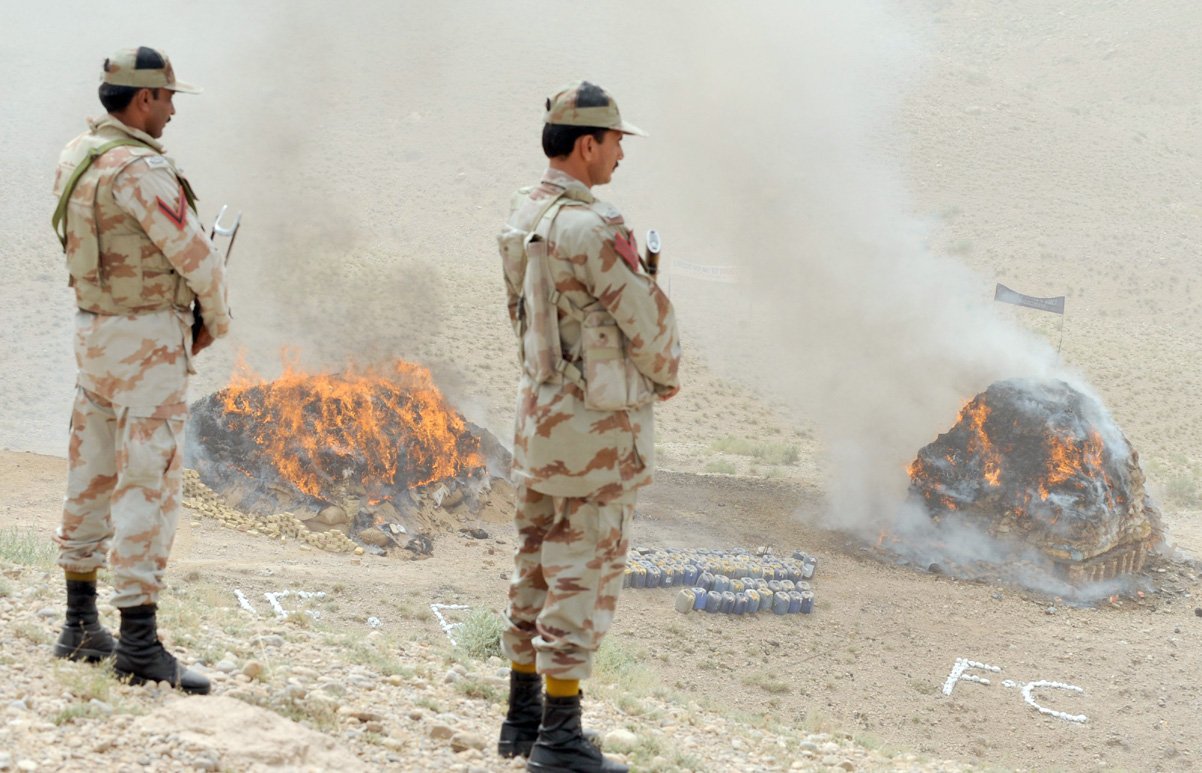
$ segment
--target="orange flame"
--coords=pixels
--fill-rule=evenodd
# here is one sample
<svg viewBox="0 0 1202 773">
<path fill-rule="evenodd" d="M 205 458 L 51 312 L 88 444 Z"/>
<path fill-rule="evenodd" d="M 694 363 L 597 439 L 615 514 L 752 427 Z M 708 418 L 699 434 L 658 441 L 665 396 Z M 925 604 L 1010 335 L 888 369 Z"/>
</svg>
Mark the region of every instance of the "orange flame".
<svg viewBox="0 0 1202 773">
<path fill-rule="evenodd" d="M 1098 430 L 1091 430 L 1084 440 L 1049 429 L 1042 440 L 1045 463 L 1043 474 L 1034 484 L 1034 493 L 1043 501 L 1047 501 L 1053 489 L 1077 477 L 1081 479 L 1101 479 L 1105 482 L 1107 500 L 1114 506 L 1114 488 L 1104 465 L 1104 442 Z M 1001 485 L 1002 456 L 986 428 L 992 411 L 981 395 L 965 404 L 956 422 L 968 432 L 964 447 L 966 458 L 979 460 L 982 478 L 989 487 L 995 488 Z M 907 468 L 912 481 L 928 481 L 933 473 L 927 461 L 920 456 Z M 928 501 L 948 510 L 956 509 L 955 502 L 945 496 L 928 497 Z M 1034 494 L 1028 492 L 1023 505 L 1013 509 L 1014 516 L 1019 519 L 1025 516 Z M 958 452 L 946 452 L 943 458 L 953 470 L 961 461 Z"/>
<path fill-rule="evenodd" d="M 286 355 L 284 374 L 270 382 L 248 373 L 237 375 L 222 396 L 227 414 L 244 417 L 257 443 L 285 479 L 307 494 L 323 497 L 323 482 L 341 480 L 351 467 L 362 470 L 362 483 L 367 493 L 394 487 L 399 471 L 405 486 L 412 487 L 455 475 L 483 464 L 477 439 L 469 433 L 461 416 L 449 407 L 426 367 L 397 359 L 388 365 L 349 368 L 339 373 L 305 373 Z"/>
<path fill-rule="evenodd" d="M 960 421 L 967 420 L 971 432 L 967 446 L 967 451 L 978 456 L 982 460 L 983 476 L 990 487 L 1000 486 L 1001 456 L 994 447 L 984 426 L 991 409 L 981 400 L 974 400 L 967 404 L 961 413 Z"/>
<path fill-rule="evenodd" d="M 1040 487 L 1040 495 L 1043 500 L 1048 499 L 1050 487 L 1063 483 L 1079 473 L 1089 477 L 1098 474 L 1105 476 L 1102 460 L 1103 444 L 1100 434 L 1094 431 L 1082 442 L 1054 434 L 1049 435 L 1046 439 L 1047 463 L 1047 471 L 1044 482 Z"/>
</svg>

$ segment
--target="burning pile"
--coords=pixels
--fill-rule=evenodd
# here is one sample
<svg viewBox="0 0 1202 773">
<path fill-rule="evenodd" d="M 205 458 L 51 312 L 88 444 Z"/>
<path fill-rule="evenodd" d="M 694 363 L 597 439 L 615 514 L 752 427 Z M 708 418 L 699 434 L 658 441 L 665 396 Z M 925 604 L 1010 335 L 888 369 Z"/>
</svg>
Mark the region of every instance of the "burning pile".
<svg viewBox="0 0 1202 773">
<path fill-rule="evenodd" d="M 996 383 L 965 406 L 953 428 L 922 449 L 910 467 L 911 491 L 921 497 L 935 522 L 970 524 L 1004 543 L 1018 538 L 1037 549 L 1072 583 L 1106 580 L 1142 569 L 1150 551 L 1161 539 L 1160 515 L 1144 489 L 1145 480 L 1137 455 L 1100 403 L 1061 381 L 1014 379 Z"/>
<path fill-rule="evenodd" d="M 351 368 L 341 372 L 308 374 L 291 365 L 275 382 L 243 377 L 225 389 L 200 400 L 192 408 L 188 466 L 196 468 L 201 480 L 241 511 L 266 515 L 288 510 L 312 526 L 338 528 L 379 549 L 412 543 L 418 534 L 436 529 L 431 511 L 478 513 L 492 486 L 485 463 L 485 453 L 504 454 L 495 441 L 450 408 L 425 367 L 397 360 L 383 367 Z M 428 553 L 429 538 L 418 545 Z"/>
</svg>

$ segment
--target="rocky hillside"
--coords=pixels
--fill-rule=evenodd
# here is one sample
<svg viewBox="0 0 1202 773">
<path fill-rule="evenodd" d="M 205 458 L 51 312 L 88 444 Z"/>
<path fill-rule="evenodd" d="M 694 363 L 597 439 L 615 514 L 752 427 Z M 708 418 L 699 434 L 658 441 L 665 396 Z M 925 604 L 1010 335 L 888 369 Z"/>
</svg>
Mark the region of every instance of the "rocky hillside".
<svg viewBox="0 0 1202 773">
<path fill-rule="evenodd" d="M 60 576 L 42 534 L 8 529 L 0 534 L 0 628 L 6 635 L 0 654 L 0 770 L 294 771 L 483 771 L 520 769 L 521 765 L 496 758 L 493 746 L 507 691 L 507 670 L 496 649 L 497 622 L 491 613 L 476 614 L 451 632 L 461 640 L 456 647 L 441 633 L 397 637 L 367 623 L 361 631 L 327 621 L 357 594 L 352 577 L 303 611 L 280 616 L 256 615 L 232 603 L 227 591 L 190 571 L 162 603 L 163 637 L 183 661 L 208 674 L 215 684 L 212 696 L 185 697 L 164 686 L 133 687 L 117 682 L 105 666 L 55 661 L 50 653 L 61 619 Z M 607 751 L 641 770 L 683 771 L 858 770 L 969 770 L 970 766 L 924 760 L 915 755 L 871 748 L 814 720 L 806 724 L 785 716 L 780 727 L 747 722 L 650 689 L 637 662 L 608 647 L 587 696 L 586 721 L 604 732 Z M 101 614 L 114 627 L 115 614 L 110 607 Z"/>
</svg>

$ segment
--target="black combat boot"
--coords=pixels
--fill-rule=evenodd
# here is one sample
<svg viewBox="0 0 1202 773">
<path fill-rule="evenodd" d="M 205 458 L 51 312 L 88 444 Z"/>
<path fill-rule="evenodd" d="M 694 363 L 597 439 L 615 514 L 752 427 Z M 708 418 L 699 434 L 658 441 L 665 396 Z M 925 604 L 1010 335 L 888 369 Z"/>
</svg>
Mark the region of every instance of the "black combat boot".
<svg viewBox="0 0 1202 773">
<path fill-rule="evenodd" d="M 542 721 L 539 728 L 537 740 L 533 746 L 527 762 L 527 771 L 535 771 L 539 773 L 627 773 L 628 767 L 605 757 L 598 748 L 585 737 L 581 724 L 581 694 L 570 697 L 545 696 Z"/>
<path fill-rule="evenodd" d="M 543 714 L 542 687 L 542 677 L 537 674 L 528 674 L 511 670 L 508 712 L 502 726 L 497 752 L 503 757 L 528 756 L 537 738 Z M 585 727 L 582 732 L 587 741 L 600 748 L 601 740 L 598 731 Z"/>
<path fill-rule="evenodd" d="M 542 677 L 536 673 L 524 673 L 511 670 L 508 712 L 502 725 L 498 747 L 498 752 L 502 757 L 528 756 L 537 738 L 543 713 L 542 690 Z"/>
<path fill-rule="evenodd" d="M 67 601 L 66 620 L 54 649 L 55 657 L 78 661 L 96 662 L 113 654 L 115 644 L 109 632 L 100 624 L 96 604 L 97 590 L 95 581 L 67 580 Z"/>
<path fill-rule="evenodd" d="M 166 650 L 158 639 L 156 617 L 156 604 L 147 605 L 120 609 L 121 619 L 119 638 L 116 646 L 114 668 L 118 675 L 133 684 L 164 681 L 188 693 L 197 694 L 209 694 L 211 684 L 207 678 L 180 665 L 175 657 Z"/>
</svg>

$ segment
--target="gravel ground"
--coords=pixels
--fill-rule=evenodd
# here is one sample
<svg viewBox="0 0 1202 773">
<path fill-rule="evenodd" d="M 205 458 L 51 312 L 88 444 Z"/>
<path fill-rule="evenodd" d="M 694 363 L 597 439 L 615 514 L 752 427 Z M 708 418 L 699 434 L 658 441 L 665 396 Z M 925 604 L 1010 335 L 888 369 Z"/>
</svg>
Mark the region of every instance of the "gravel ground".
<svg viewBox="0 0 1202 773">
<path fill-rule="evenodd" d="M 50 653 L 61 619 L 60 574 L 51 567 L 22 565 L 0 561 L 0 628 L 6 632 L 0 663 L 4 676 L 0 681 L 0 770 L 216 771 L 323 770 L 487 771 L 521 769 L 521 763 L 498 759 L 493 749 L 507 689 L 507 665 L 495 655 L 476 660 L 439 639 L 395 640 L 379 630 L 352 635 L 302 614 L 278 620 L 252 617 L 239 609 L 213 604 L 214 590 L 198 580 L 179 586 L 162 605 L 162 637 L 183 661 L 208 674 L 214 683 L 213 695 L 188 697 L 161 686 L 131 687 L 114 680 L 106 666 L 55 661 Z M 625 693 L 619 683 L 597 679 L 586 697 L 586 723 L 603 731 L 607 752 L 641 770 L 685 771 L 864 770 L 961 771 L 972 766 L 867 748 L 839 733 L 756 726 L 709 712 L 694 703 L 682 705 Z M 116 623 L 114 611 L 102 605 L 102 616 L 111 627 Z"/>
</svg>

